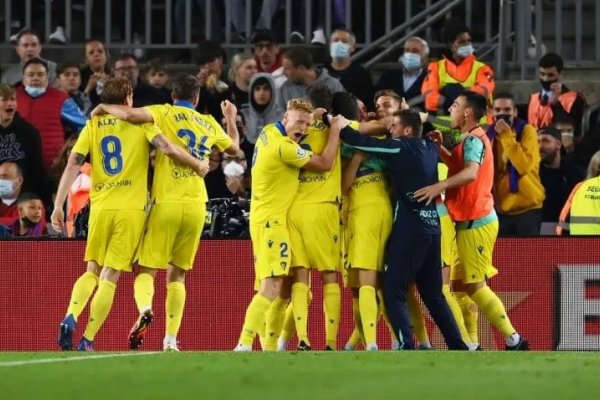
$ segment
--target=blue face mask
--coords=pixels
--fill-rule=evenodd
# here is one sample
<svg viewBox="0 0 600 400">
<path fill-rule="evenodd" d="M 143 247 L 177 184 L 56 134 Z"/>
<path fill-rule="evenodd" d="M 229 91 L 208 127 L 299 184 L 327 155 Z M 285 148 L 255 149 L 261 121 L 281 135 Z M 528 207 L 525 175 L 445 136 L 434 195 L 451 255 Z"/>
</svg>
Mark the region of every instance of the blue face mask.
<svg viewBox="0 0 600 400">
<path fill-rule="evenodd" d="M 408 53 L 404 53 L 402 57 L 400 57 L 400 62 L 402 63 L 406 70 L 411 71 L 415 71 L 421 68 L 421 59 L 420 54 L 407 52 Z"/>
<path fill-rule="evenodd" d="M 459 47 L 456 51 L 457 55 L 461 57 L 465 58 L 473 54 L 474 53 L 474 49 L 472 45 L 466 45 Z"/>
<path fill-rule="evenodd" d="M 0 179 L 0 198 L 7 198 L 13 195 L 14 189 L 14 182 L 10 180 Z"/>
<path fill-rule="evenodd" d="M 347 44 L 342 42 L 333 42 L 330 46 L 330 54 L 333 59 L 344 59 L 349 57 L 350 55 L 350 45 Z"/>
<path fill-rule="evenodd" d="M 24 90 L 32 97 L 38 97 L 42 95 L 46 92 L 46 88 L 44 87 L 33 87 L 25 85 Z"/>
</svg>

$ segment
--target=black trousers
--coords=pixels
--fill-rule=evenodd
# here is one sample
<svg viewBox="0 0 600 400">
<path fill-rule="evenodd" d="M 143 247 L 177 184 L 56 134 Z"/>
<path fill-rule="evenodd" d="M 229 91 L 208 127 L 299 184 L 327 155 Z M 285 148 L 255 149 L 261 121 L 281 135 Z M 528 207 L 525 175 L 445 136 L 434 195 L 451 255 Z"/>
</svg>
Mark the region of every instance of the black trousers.
<svg viewBox="0 0 600 400">
<path fill-rule="evenodd" d="M 462 340 L 458 327 L 442 292 L 441 257 L 440 235 L 432 234 L 408 234 L 404 232 L 398 232 L 394 229 L 388 241 L 384 279 L 384 299 L 390 321 L 400 344 L 400 349 L 414 349 L 415 345 L 406 300 L 406 295 L 409 285 L 415 282 L 421 297 L 434 321 L 439 328 L 449 349 L 454 350 L 469 350 Z"/>
</svg>

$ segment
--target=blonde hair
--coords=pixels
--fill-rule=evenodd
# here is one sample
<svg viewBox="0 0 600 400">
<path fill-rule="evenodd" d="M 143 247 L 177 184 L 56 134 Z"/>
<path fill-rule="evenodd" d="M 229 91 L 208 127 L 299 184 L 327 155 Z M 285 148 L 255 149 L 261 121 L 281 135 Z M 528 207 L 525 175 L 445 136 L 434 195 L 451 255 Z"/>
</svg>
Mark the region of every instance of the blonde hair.
<svg viewBox="0 0 600 400">
<path fill-rule="evenodd" d="M 589 163 L 587 173 L 587 179 L 593 178 L 599 176 L 600 176 L 600 151 L 597 151 L 592 157 Z"/>
<path fill-rule="evenodd" d="M 292 99 L 287 102 L 287 106 L 286 111 L 299 111 L 308 113 L 312 113 L 314 112 L 314 108 L 313 107 L 309 101 L 301 98 L 295 98 L 297 99 Z"/>
<path fill-rule="evenodd" d="M 235 76 L 237 72 L 245 62 L 249 60 L 254 59 L 254 55 L 246 53 L 240 53 L 235 55 L 232 59 L 230 68 L 228 73 L 228 77 L 231 82 L 235 82 Z"/>
<path fill-rule="evenodd" d="M 15 89 L 11 86 L 7 84 L 0 84 L 0 97 L 6 99 L 15 99 L 16 97 L 16 93 Z"/>
</svg>

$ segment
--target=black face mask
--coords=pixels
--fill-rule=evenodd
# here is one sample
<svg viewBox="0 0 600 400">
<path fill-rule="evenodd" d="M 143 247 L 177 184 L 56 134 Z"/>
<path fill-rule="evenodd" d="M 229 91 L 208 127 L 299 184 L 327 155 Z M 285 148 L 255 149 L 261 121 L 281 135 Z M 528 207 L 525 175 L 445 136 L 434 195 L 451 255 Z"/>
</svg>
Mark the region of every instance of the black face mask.
<svg viewBox="0 0 600 400">
<path fill-rule="evenodd" d="M 552 84 L 558 81 L 557 79 L 553 80 L 544 80 L 540 79 L 540 82 L 542 87 L 545 91 L 549 91 L 550 89 L 551 84 Z"/>
<path fill-rule="evenodd" d="M 496 122 L 500 120 L 504 120 L 507 124 L 512 125 L 512 120 L 511 122 L 512 115 L 510 114 L 499 114 L 494 117 L 494 118 Z"/>
<path fill-rule="evenodd" d="M 21 220 L 25 226 L 25 227 L 30 228 L 36 227 L 37 223 L 29 219 L 28 217 L 24 216 L 20 218 L 22 219 Z"/>
</svg>

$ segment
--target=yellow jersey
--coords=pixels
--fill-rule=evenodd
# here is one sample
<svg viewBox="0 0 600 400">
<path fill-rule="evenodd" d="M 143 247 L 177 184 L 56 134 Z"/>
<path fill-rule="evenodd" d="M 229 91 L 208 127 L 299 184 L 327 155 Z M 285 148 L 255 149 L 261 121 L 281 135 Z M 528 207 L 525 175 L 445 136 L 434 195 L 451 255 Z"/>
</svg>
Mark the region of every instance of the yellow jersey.
<svg viewBox="0 0 600 400">
<path fill-rule="evenodd" d="M 192 103 L 185 101 L 178 101 L 173 105 L 153 105 L 145 108 L 152 114 L 154 122 L 171 142 L 185 148 L 195 157 L 201 159 L 209 156 L 212 147 L 216 146 L 221 152 L 231 145 L 232 140 L 212 116 L 198 113 L 194 108 Z M 160 151 L 156 154 L 155 168 L 151 196 L 153 203 L 207 203 L 208 197 L 204 181 L 192 168 L 177 163 Z"/>
<path fill-rule="evenodd" d="M 314 172 L 306 170 L 300 170 L 298 192 L 294 202 L 299 203 L 339 202 L 341 198 L 341 163 L 340 152 L 338 151 L 332 170 L 327 172 Z M 303 148 L 317 154 L 321 154 L 327 145 L 329 134 L 329 128 L 326 124 L 319 120 L 315 120 L 308 128 L 305 137 L 301 140 L 300 145 Z"/>
<path fill-rule="evenodd" d="M 281 123 L 265 125 L 256 142 L 252 164 L 252 193 L 250 215 L 250 224 L 260 224 L 270 220 L 276 220 L 280 224 L 285 225 L 287 212 L 297 193 L 299 184 L 299 171 L 310 159 L 312 152 L 302 148 L 288 137 L 284 127 Z"/>
<path fill-rule="evenodd" d="M 149 143 L 160 131 L 152 124 L 135 125 L 118 119 L 110 115 L 101 115 L 88 120 L 71 152 L 85 156 L 90 154 L 92 167 L 92 185 L 90 193 L 91 206 L 95 210 L 109 210 L 122 209 L 133 210 L 144 209 L 147 202 L 147 180 L 149 157 Z"/>
</svg>

